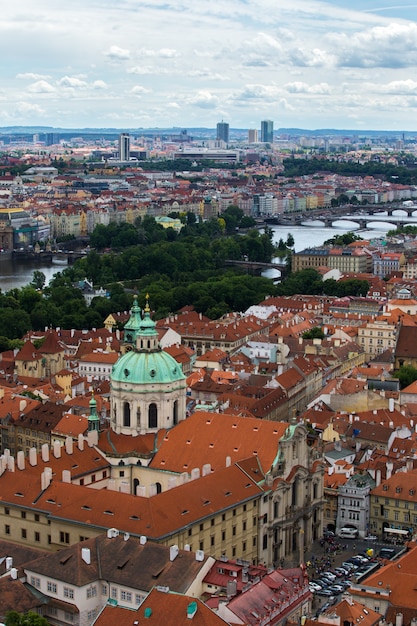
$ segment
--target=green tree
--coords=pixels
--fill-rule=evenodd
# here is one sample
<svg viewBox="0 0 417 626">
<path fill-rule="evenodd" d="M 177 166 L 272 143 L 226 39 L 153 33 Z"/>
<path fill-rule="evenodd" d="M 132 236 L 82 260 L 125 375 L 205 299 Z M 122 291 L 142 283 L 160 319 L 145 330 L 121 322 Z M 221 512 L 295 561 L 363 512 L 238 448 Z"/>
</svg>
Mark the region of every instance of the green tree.
<svg viewBox="0 0 417 626">
<path fill-rule="evenodd" d="M 323 330 L 319 327 L 314 327 L 309 330 L 304 332 L 302 336 L 305 339 L 314 339 L 318 338 L 323 340 L 325 336 Z"/>
<path fill-rule="evenodd" d="M 34 612 L 29 612 L 25 614 L 21 614 L 15 611 L 10 611 L 6 613 L 5 622 L 6 626 L 49 626 L 47 620 L 42 616 Z"/>
<path fill-rule="evenodd" d="M 295 241 L 293 235 L 290 233 L 288 233 L 286 241 L 286 246 L 289 248 L 293 248 L 295 244 Z"/>
<path fill-rule="evenodd" d="M 410 365 L 403 365 L 394 373 L 394 377 L 398 378 L 400 382 L 401 390 L 408 386 L 416 380 L 417 380 L 417 369 Z"/>
<path fill-rule="evenodd" d="M 34 270 L 31 285 L 36 289 L 42 290 L 44 286 L 46 281 L 46 277 L 44 273 L 43 272 L 38 270 Z"/>
</svg>

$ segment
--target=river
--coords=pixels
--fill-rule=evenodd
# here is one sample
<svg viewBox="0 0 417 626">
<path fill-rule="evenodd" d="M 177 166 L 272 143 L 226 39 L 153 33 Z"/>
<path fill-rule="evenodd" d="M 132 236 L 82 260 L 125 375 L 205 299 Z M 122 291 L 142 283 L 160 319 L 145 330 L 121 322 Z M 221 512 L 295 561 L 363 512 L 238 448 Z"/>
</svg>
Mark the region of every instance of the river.
<svg viewBox="0 0 417 626">
<path fill-rule="evenodd" d="M 324 227 L 320 221 L 312 222 L 307 226 L 272 226 L 274 244 L 281 238 L 285 241 L 290 232 L 295 240 L 294 250 L 298 252 L 308 247 L 318 246 L 331 237 L 351 231 L 357 228 L 357 223 L 344 220 L 333 223 L 333 227 Z M 20 263 L 9 261 L 1 261 L 0 266 L 0 287 L 3 293 L 13 288 L 19 288 L 30 283 L 33 277 L 34 270 L 41 270 L 45 275 L 47 284 L 56 273 L 62 271 L 65 266 L 52 263 L 44 264 Z M 362 231 L 354 230 L 358 235 L 367 240 L 383 237 L 387 231 L 393 228 L 392 224 L 381 222 L 372 222 L 372 228 Z M 267 270 L 263 275 L 274 278 L 279 274 L 274 270 Z"/>
</svg>

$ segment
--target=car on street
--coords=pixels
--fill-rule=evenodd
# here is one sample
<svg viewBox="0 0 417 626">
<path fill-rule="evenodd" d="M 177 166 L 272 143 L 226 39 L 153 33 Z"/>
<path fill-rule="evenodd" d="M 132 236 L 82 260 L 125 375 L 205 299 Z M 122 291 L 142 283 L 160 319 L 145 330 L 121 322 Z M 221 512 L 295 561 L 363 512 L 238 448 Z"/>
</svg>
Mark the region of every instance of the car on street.
<svg viewBox="0 0 417 626">
<path fill-rule="evenodd" d="M 333 593 L 328 589 L 323 589 L 316 592 L 316 595 L 320 596 L 327 597 L 333 596 Z"/>
</svg>

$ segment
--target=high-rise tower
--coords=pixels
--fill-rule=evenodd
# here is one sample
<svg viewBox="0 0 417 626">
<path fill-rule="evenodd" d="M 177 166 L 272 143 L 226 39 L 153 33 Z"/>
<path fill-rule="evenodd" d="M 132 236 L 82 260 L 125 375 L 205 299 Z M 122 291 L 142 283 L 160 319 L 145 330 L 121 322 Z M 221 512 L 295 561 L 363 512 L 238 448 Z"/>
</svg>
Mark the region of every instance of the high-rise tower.
<svg viewBox="0 0 417 626">
<path fill-rule="evenodd" d="M 130 157 L 130 135 L 127 133 L 120 133 L 118 141 L 118 156 L 120 161 L 129 161 Z"/>
<path fill-rule="evenodd" d="M 229 124 L 222 121 L 223 122 L 217 123 L 217 132 L 216 139 L 224 141 L 226 143 L 228 143 L 229 139 Z"/>
<path fill-rule="evenodd" d="M 273 121 L 269 120 L 263 120 L 265 121 L 261 121 L 261 142 L 266 143 L 273 143 L 273 134 L 274 130 L 273 125 Z"/>
</svg>

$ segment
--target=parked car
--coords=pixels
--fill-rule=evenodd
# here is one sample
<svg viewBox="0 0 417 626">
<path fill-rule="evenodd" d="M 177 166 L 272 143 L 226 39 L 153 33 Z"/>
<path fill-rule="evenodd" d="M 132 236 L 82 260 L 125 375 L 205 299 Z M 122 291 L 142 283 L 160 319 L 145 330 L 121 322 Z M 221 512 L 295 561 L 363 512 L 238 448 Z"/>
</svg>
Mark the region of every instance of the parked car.
<svg viewBox="0 0 417 626">
<path fill-rule="evenodd" d="M 313 591 L 318 591 L 322 589 L 322 586 L 318 583 L 314 581 L 310 581 L 309 584 L 310 590 Z"/>
<path fill-rule="evenodd" d="M 332 592 L 328 589 L 323 589 L 316 592 L 316 595 L 320 596 L 327 597 L 333 596 Z"/>
<path fill-rule="evenodd" d="M 338 531 L 338 536 L 341 538 L 355 539 L 357 538 L 359 533 L 358 529 L 349 527 L 343 527 Z"/>
<path fill-rule="evenodd" d="M 326 571 L 321 575 L 333 582 L 334 581 L 335 581 L 337 577 L 337 575 L 330 571 Z"/>
<path fill-rule="evenodd" d="M 336 594 L 336 595 L 343 592 L 344 591 L 344 587 L 343 586 L 338 584 L 335 584 L 330 587 L 329 586 L 329 590 Z"/>
</svg>

